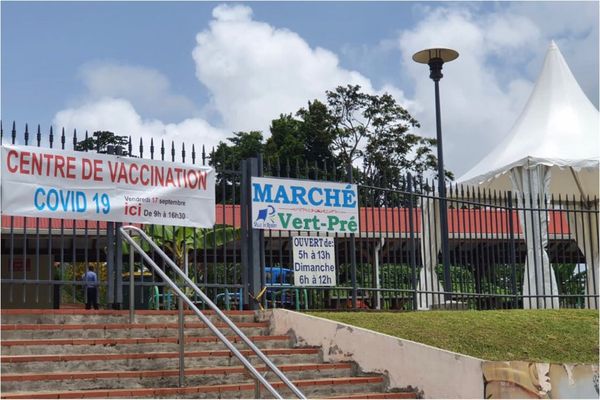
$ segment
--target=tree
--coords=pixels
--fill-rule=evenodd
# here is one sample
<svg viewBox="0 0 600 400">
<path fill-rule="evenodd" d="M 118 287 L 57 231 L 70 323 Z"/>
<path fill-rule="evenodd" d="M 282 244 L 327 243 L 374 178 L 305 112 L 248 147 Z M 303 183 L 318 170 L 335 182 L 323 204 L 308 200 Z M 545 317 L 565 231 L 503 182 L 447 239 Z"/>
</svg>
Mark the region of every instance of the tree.
<svg viewBox="0 0 600 400">
<path fill-rule="evenodd" d="M 128 156 L 127 147 L 129 143 L 129 139 L 125 136 L 119 136 L 112 132 L 108 131 L 94 131 L 92 136 L 78 142 L 75 146 L 75 151 L 97 151 L 95 152 L 106 154 L 109 145 L 124 147 L 122 155 Z"/>
<path fill-rule="evenodd" d="M 264 149 L 263 136 L 260 131 L 255 131 L 245 132 L 242 131 L 238 132 L 234 132 L 234 136 L 227 139 L 232 144 L 230 145 L 225 142 L 220 142 L 216 150 L 211 154 L 209 164 L 214 167 L 217 171 L 222 171 L 228 169 L 239 169 L 241 161 L 247 158 L 254 157 L 258 154 L 263 153 Z"/>
<path fill-rule="evenodd" d="M 270 129 L 271 137 L 266 141 L 265 148 L 265 160 L 268 164 L 272 164 L 275 168 L 286 169 L 280 164 L 295 165 L 304 161 L 304 154 L 305 138 L 301 129 L 301 121 L 295 120 L 291 114 L 284 115 L 282 114 L 279 118 L 272 121 Z M 289 171 L 281 171 L 282 174 L 287 174 Z"/>
<path fill-rule="evenodd" d="M 341 162 L 347 165 L 360 161 L 362 165 L 359 178 L 359 182 L 371 185 L 385 180 L 388 187 L 399 189 L 401 182 L 399 178 L 409 172 L 418 176 L 428 172 L 435 173 L 438 159 L 433 153 L 433 148 L 436 144 L 435 139 L 423 137 L 412 132 L 412 129 L 420 127 L 419 122 L 390 95 L 386 93 L 380 96 L 363 93 L 358 85 L 338 86 L 334 91 L 327 91 L 327 104 L 335 132 L 333 139 L 334 150 Z M 446 172 L 446 178 L 452 178 L 452 173 Z"/>
<path fill-rule="evenodd" d="M 247 158 L 254 157 L 259 154 L 264 152 L 264 146 L 262 133 L 258 131 L 252 131 L 248 132 L 235 132 L 233 137 L 226 139 L 232 144 L 230 145 L 225 142 L 220 142 L 216 150 L 213 151 L 209 160 L 209 164 L 215 168 L 216 174 L 216 198 L 218 202 L 227 203 L 233 202 L 233 198 L 240 199 L 239 186 L 235 183 L 240 180 L 236 176 L 236 171 L 240 170 L 241 161 Z"/>
<path fill-rule="evenodd" d="M 419 136 L 414 130 L 420 127 L 417 120 L 389 94 L 375 95 L 364 93 L 358 85 L 347 85 L 326 92 L 326 103 L 315 100 L 293 114 L 282 114 L 272 121 L 270 128 L 271 136 L 264 142 L 261 132 L 238 132 L 228 139 L 231 145 L 221 141 L 210 162 L 218 169 L 237 168 L 241 160 L 263 151 L 266 172 L 299 178 L 320 179 L 324 176 L 320 172 L 326 169 L 330 178 L 339 179 L 346 176 L 348 166 L 352 166 L 355 182 L 372 186 L 384 186 L 397 191 L 384 197 L 382 192 L 369 198 L 369 204 L 375 206 L 389 200 L 405 202 L 405 196 L 401 192 L 405 187 L 405 177 L 408 172 L 419 178 L 434 176 L 437 172 L 437 158 L 434 154 L 435 139 Z M 428 181 L 420 178 L 422 189 L 429 189 Z M 220 184 L 229 184 L 228 180 L 217 178 Z M 452 179 L 452 172 L 446 171 L 445 178 Z M 225 194 L 225 198 L 229 201 L 230 195 Z"/>
<path fill-rule="evenodd" d="M 280 168 L 282 174 L 301 177 L 310 178 L 310 170 L 316 167 L 321 170 L 327 169 L 330 173 L 336 158 L 333 152 L 333 141 L 334 133 L 331 116 L 326 105 L 317 100 L 308 103 L 307 108 L 302 108 L 297 111 L 294 118 L 292 114 L 282 115 L 278 119 L 273 120 L 270 128 L 271 136 L 267 141 L 265 148 L 266 155 L 265 160 L 276 168 Z M 291 171 L 287 170 L 289 164 Z"/>
</svg>

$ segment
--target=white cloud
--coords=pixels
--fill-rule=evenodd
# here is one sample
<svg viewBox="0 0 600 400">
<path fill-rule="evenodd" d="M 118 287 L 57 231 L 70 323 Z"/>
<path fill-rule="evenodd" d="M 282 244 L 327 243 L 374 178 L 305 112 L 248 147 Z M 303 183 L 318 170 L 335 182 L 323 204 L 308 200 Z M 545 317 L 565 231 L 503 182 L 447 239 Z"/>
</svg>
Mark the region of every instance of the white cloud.
<svg viewBox="0 0 600 400">
<path fill-rule="evenodd" d="M 197 111 L 192 101 L 184 96 L 173 94 L 170 87 L 170 83 L 166 77 L 158 71 L 144 67 L 104 62 L 85 64 L 81 69 L 80 74 L 87 91 L 83 100 L 88 103 L 107 97 L 121 98 L 126 99 L 133 104 L 138 113 L 145 116 L 151 116 L 165 120 L 178 119 L 196 115 Z"/>
<path fill-rule="evenodd" d="M 167 144 L 173 140 L 179 143 L 188 143 L 188 148 L 193 143 L 200 146 L 205 145 L 208 151 L 228 136 L 228 132 L 216 128 L 203 119 L 196 116 L 198 112 L 191 101 L 183 96 L 173 94 L 168 79 L 158 71 L 143 67 L 103 62 L 84 65 L 79 72 L 87 92 L 72 106 L 58 112 L 54 118 L 54 124 L 70 131 L 74 129 L 91 133 L 98 130 L 108 130 L 121 135 L 131 136 L 135 144 L 143 137 L 147 150 L 152 137 L 157 147 L 162 139 Z M 174 119 L 180 121 L 176 123 L 168 122 Z"/>
<path fill-rule="evenodd" d="M 598 109 L 599 103 L 599 73 L 598 68 L 599 58 L 599 21 L 598 16 L 600 7 L 598 2 L 577 2 L 576 4 L 567 2 L 510 2 L 508 8 L 511 12 L 518 13 L 532 20 L 542 31 L 546 43 L 551 40 L 555 40 L 583 90 Z M 536 74 L 545 54 L 537 54 L 528 66 L 530 73 Z"/>
<path fill-rule="evenodd" d="M 506 50 L 523 52 L 529 50 L 531 45 L 536 44 L 540 37 L 540 32 L 538 27 L 528 18 L 520 15 L 516 15 L 508 13 L 492 13 L 484 18 L 479 28 L 485 28 L 484 33 L 485 45 L 489 51 L 507 57 Z"/>
<path fill-rule="evenodd" d="M 239 130 L 262 130 L 267 136 L 270 121 L 281 113 L 292 113 L 314 98 L 324 99 L 324 92 L 339 85 L 360 84 L 365 91 L 376 93 L 389 92 L 422 123 L 421 134 L 435 136 L 433 84 L 428 77 L 428 67 L 411 62 L 412 53 L 427 47 L 450 47 L 459 50 L 459 59 L 444 66 L 445 78 L 441 80 L 442 118 L 446 166 L 459 176 L 491 150 L 509 130 L 528 97 L 550 39 L 556 39 L 574 72 L 583 71 L 587 81 L 580 82 L 584 88 L 597 88 L 598 63 L 589 61 L 589 52 L 598 51 L 598 24 L 592 17 L 585 17 L 577 23 L 576 14 L 563 5 L 555 8 L 545 5 L 538 16 L 535 5 L 517 3 L 494 7 L 495 11 L 482 11 L 482 7 L 467 2 L 436 7 L 421 4 L 414 8 L 424 16 L 411 28 L 403 31 L 394 40 L 403 60 L 400 80 L 415 88 L 410 99 L 392 82 L 376 89 L 368 77 L 356 71 L 342 67 L 336 54 L 326 49 L 311 46 L 297 33 L 253 19 L 252 9 L 244 5 L 221 5 L 213 9 L 213 17 L 207 28 L 197 34 L 192 56 L 199 81 L 208 89 L 209 102 L 201 106 L 205 114 L 217 115 L 218 123 L 199 118 L 198 111 L 189 99 L 172 93 L 168 79 L 157 71 L 148 68 L 104 63 L 85 66 L 81 74 L 87 91 L 82 102 L 56 114 L 55 123 L 60 126 L 91 130 L 110 129 L 122 134 L 161 137 L 211 145 Z M 390 50 L 390 38 L 384 38 L 378 51 Z M 180 113 L 177 123 L 166 123 L 168 114 Z"/>
<path fill-rule="evenodd" d="M 528 18 L 543 30 L 545 35 L 549 36 L 578 35 L 583 34 L 595 26 L 597 31 L 598 23 L 598 3 L 582 1 L 575 4 L 571 2 L 563 2 L 542 1 L 538 2 L 507 2 L 507 11 L 512 13 L 521 15 Z"/>
<path fill-rule="evenodd" d="M 459 176 L 488 152 L 503 134 L 507 133 L 524 104 L 532 85 L 529 81 L 517 78 L 502 82 L 499 77 L 505 65 L 497 61 L 497 56 L 510 54 L 512 62 L 529 57 L 524 48 L 539 40 L 539 31 L 530 20 L 509 14 L 494 13 L 484 16 L 475 16 L 470 9 L 438 8 L 428 12 L 426 17 L 411 30 L 402 32 L 399 39 L 399 45 L 404 63 L 404 70 L 416 84 L 414 100 L 420 105 L 413 111 L 422 124 L 423 131 L 435 136 L 434 86 L 428 75 L 428 66 L 414 63 L 411 57 L 416 51 L 431 47 L 447 47 L 456 49 L 460 54 L 459 58 L 443 67 L 444 78 L 440 81 L 441 109 L 445 164 Z"/>
<path fill-rule="evenodd" d="M 508 132 L 520 113 L 538 75 L 550 40 L 556 40 L 580 84 L 594 103 L 598 105 L 598 5 L 590 3 L 576 7 L 567 3 L 516 2 L 497 6 L 492 13 L 473 6 L 445 6 L 438 8 L 425 7 L 421 10 L 424 18 L 411 29 L 401 33 L 399 43 L 405 70 L 412 81 L 416 82 L 414 100 L 418 105 L 414 112 L 426 131 L 435 132 L 435 117 L 433 105 L 433 82 L 427 78 L 429 68 L 412 62 L 411 57 L 414 52 L 427 47 L 448 47 L 456 49 L 461 55 L 458 59 L 444 66 L 444 77 L 440 83 L 445 164 L 459 176 L 483 158 Z"/>
<path fill-rule="evenodd" d="M 76 129 L 79 131 L 86 130 L 90 133 L 99 130 L 108 130 L 118 134 L 131 136 L 136 146 L 139 138 L 143 138 L 146 151 L 149 151 L 150 139 L 154 139 L 155 146 L 160 145 L 161 138 L 167 146 L 173 139 L 177 144 L 186 143 L 188 152 L 190 152 L 192 143 L 199 146 L 204 145 L 208 151 L 226 137 L 225 132 L 213 127 L 204 120 L 197 118 L 190 118 L 177 123 L 165 123 L 156 119 L 143 119 L 136 111 L 131 103 L 126 100 L 106 97 L 89 103 L 77 108 L 66 109 L 57 113 L 54 120 L 55 125 L 64 127 L 68 130 Z M 195 151 L 200 152 L 201 148 L 197 147 Z M 180 153 L 175 156 L 179 159 Z"/>
<path fill-rule="evenodd" d="M 388 84 L 378 92 L 373 88 L 370 80 L 358 72 L 341 68 L 337 55 L 319 47 L 313 48 L 296 33 L 252 20 L 252 10 L 246 6 L 220 5 L 213 10 L 213 18 L 208 28 L 197 35 L 197 44 L 193 51 L 197 77 L 209 89 L 210 99 L 202 111 L 219 115 L 221 122 L 218 128 L 201 118 L 191 118 L 176 124 L 161 123 L 160 109 L 171 114 L 175 108 L 192 116 L 194 112 L 192 103 L 184 97 L 172 94 L 168 80 L 157 71 L 141 67 L 103 63 L 84 66 L 81 74 L 87 90 L 83 103 L 57 113 L 54 122 L 59 126 L 88 130 L 107 129 L 123 134 L 148 137 L 152 135 L 212 145 L 229 136 L 231 131 L 246 130 L 262 130 L 268 137 L 268 129 L 272 119 L 283 113 L 293 113 L 313 98 L 325 98 L 325 92 L 339 85 L 358 84 L 367 92 L 376 93 L 387 91 L 406 104 L 411 104 L 400 89 Z"/>
<path fill-rule="evenodd" d="M 324 98 L 324 92 L 339 85 L 359 84 L 367 91 L 373 91 L 370 80 L 359 73 L 341 68 L 337 55 L 323 48 L 311 48 L 307 42 L 297 34 L 286 29 L 280 29 L 263 22 L 252 20 L 250 7 L 221 5 L 214 9 L 210 27 L 197 35 L 197 45 L 193 52 L 197 77 L 210 91 L 214 105 L 221 115 L 225 126 L 233 130 L 266 130 L 271 120 L 280 114 L 294 112 L 313 98 Z"/>
</svg>

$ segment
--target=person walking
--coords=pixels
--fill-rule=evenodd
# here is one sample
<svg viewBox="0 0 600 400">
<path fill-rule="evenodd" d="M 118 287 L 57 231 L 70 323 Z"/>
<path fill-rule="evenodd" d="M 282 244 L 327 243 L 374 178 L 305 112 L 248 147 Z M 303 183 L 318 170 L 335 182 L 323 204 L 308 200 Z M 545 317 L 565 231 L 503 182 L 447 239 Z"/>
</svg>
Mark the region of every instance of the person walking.
<svg viewBox="0 0 600 400">
<path fill-rule="evenodd" d="M 88 310 L 93 306 L 95 310 L 99 309 L 97 297 L 97 275 L 94 271 L 94 267 L 90 265 L 87 272 L 83 275 L 83 279 L 86 284 L 87 299 L 86 306 Z"/>
</svg>

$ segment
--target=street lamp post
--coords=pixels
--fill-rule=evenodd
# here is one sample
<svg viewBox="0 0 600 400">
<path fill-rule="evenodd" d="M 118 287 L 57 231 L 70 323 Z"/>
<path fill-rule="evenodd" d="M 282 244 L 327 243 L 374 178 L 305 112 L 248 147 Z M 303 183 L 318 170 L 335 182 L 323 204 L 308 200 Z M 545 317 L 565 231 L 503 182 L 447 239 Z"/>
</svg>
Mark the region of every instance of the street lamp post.
<svg viewBox="0 0 600 400">
<path fill-rule="evenodd" d="M 443 76 L 442 71 L 442 67 L 445 62 L 449 62 L 455 60 L 459 54 L 455 50 L 442 48 L 432 48 L 423 50 L 416 53 L 412 57 L 415 62 L 429 65 L 430 69 L 430 78 L 434 81 L 435 91 L 436 125 L 436 131 L 438 167 L 438 191 L 440 199 L 440 227 L 442 251 L 442 257 L 444 272 L 444 289 L 446 293 L 445 297 L 446 301 L 451 299 L 452 286 L 450 270 L 450 266 L 448 236 L 448 228 L 446 194 L 443 155 L 443 150 L 441 124 L 441 118 L 439 92 L 439 81 Z"/>
</svg>

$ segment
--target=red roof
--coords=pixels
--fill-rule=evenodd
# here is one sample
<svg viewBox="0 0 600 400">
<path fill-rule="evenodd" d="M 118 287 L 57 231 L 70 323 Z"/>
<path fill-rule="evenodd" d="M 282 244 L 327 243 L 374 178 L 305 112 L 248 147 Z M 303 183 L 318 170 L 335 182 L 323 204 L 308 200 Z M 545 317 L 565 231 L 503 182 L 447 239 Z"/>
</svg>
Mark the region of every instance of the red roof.
<svg viewBox="0 0 600 400">
<path fill-rule="evenodd" d="M 459 209 L 450 209 L 448 213 L 449 234 L 483 234 L 500 235 L 509 233 L 509 212 L 504 210 L 471 209 L 467 210 Z M 410 228 L 409 208 L 380 208 L 364 207 L 359 210 L 360 232 L 365 233 L 410 233 Z M 2 215 L 2 227 L 5 231 L 11 228 L 11 218 L 14 219 L 13 228 L 17 234 L 26 227 L 28 232 L 35 231 L 38 225 L 41 233 L 50 228 L 54 230 L 61 228 L 61 219 L 23 217 L 13 217 Z M 236 226 L 241 227 L 241 212 L 239 205 L 216 205 L 216 223 Z M 570 234 L 565 213 L 560 211 L 548 211 L 548 230 L 550 234 L 565 235 Z M 80 220 L 64 220 L 63 227 L 66 232 L 73 229 L 83 230 L 87 227 L 88 231 L 95 231 L 98 226 L 102 230 L 106 230 L 107 222 L 103 222 Z M 420 209 L 416 208 L 413 212 L 413 221 L 415 233 L 421 232 L 422 213 Z M 517 212 L 513 211 L 511 215 L 514 235 L 521 233 Z M 433 221 L 424 221 L 428 224 L 433 224 Z"/>
<path fill-rule="evenodd" d="M 77 220 L 67 220 L 44 218 L 25 217 L 15 216 L 14 217 L 2 215 L 2 228 L 8 230 L 11 226 L 11 217 L 13 220 L 13 229 L 18 233 L 26 227 L 28 231 L 36 230 L 38 226 L 41 233 L 45 230 L 52 229 L 61 229 L 61 221 L 64 221 L 62 226 L 65 231 L 72 230 L 74 225 L 76 229 L 81 229 L 96 230 L 98 226 L 102 230 L 106 230 L 107 222 L 99 221 Z"/>
</svg>

